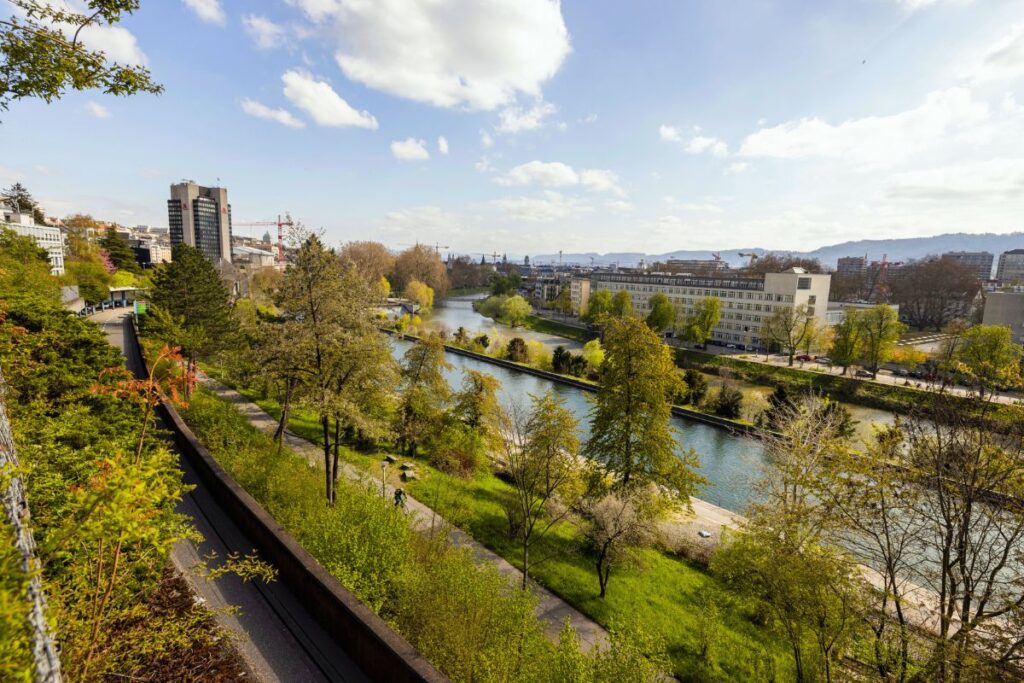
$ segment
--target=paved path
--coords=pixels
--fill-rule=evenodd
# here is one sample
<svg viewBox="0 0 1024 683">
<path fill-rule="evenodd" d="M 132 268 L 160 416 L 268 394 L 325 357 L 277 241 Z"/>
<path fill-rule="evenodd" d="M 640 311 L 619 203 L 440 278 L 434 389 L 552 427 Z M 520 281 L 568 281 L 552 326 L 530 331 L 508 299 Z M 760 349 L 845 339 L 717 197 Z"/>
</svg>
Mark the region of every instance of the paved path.
<svg viewBox="0 0 1024 683">
<path fill-rule="evenodd" d="M 582 649 L 587 650 L 598 644 L 605 645 L 608 641 L 608 635 L 603 627 L 542 586 L 533 582 L 533 588 L 539 599 L 538 615 L 545 624 L 545 632 L 554 639 L 562 629 L 564 619 L 568 617 L 580 640 Z M 478 560 L 494 564 L 502 574 L 517 585 L 521 584 L 522 572 L 506 560 L 482 545 L 466 533 L 446 523 L 444 519 L 433 510 L 411 496 L 407 496 L 407 508 L 412 514 L 414 527 L 424 531 L 439 525 L 451 527 L 451 538 L 457 546 L 471 548 Z M 221 398 L 229 402 L 258 429 L 272 435 L 277 428 L 277 420 L 257 405 L 234 390 L 212 379 L 206 378 L 202 381 L 207 388 Z M 284 439 L 286 447 L 307 458 L 311 465 L 323 469 L 323 448 L 287 430 Z M 372 480 L 369 475 L 348 464 L 342 464 L 342 474 L 353 480 L 370 482 L 380 487 L 380 480 Z M 388 497 L 393 495 L 394 488 L 387 484 Z"/>
<path fill-rule="evenodd" d="M 200 544 L 185 540 L 179 541 L 173 549 L 171 559 L 193 590 L 214 612 L 217 622 L 232 634 L 235 647 L 255 680 L 276 683 L 335 681 L 365 682 L 367 678 L 330 636 L 308 613 L 300 601 L 281 583 L 243 582 L 235 575 L 227 575 L 209 582 L 195 571 L 197 564 L 212 553 L 223 559 L 231 552 L 251 553 L 254 546 L 232 522 L 205 488 L 185 458 L 180 457 L 185 483 L 196 487 L 180 501 L 177 511 L 187 516 L 205 540 Z M 92 316 L 106 334 L 109 342 L 120 348 L 125 355 L 128 368 L 134 372 L 140 372 L 142 364 L 126 330 L 127 312 L 123 309 L 115 309 Z M 175 445 L 169 442 L 168 447 L 177 452 Z"/>
</svg>

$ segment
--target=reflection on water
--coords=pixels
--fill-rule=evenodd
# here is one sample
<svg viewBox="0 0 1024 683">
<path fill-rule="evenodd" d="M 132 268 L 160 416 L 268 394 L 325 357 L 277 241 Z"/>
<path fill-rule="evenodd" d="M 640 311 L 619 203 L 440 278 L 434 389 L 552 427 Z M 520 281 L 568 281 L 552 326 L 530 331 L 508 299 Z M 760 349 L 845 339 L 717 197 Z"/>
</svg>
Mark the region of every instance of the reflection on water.
<svg viewBox="0 0 1024 683">
<path fill-rule="evenodd" d="M 463 327 L 473 336 L 486 333 L 491 339 L 519 337 L 529 340 L 533 339 L 540 340 L 551 349 L 560 345 L 570 349 L 582 348 L 581 344 L 573 340 L 520 328 L 513 328 L 496 322 L 477 313 L 472 307 L 473 301 L 481 299 L 486 295 L 474 295 L 474 296 L 445 299 L 431 314 L 424 319 L 424 328 L 433 331 L 445 330 L 453 334 L 459 327 Z"/>
</svg>

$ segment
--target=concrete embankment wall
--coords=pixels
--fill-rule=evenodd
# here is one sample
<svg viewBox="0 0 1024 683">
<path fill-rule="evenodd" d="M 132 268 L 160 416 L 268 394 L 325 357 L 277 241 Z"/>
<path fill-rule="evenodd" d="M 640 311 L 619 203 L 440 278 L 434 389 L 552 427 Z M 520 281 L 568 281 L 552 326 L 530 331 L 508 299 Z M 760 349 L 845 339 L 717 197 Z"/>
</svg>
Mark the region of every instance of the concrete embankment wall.
<svg viewBox="0 0 1024 683">
<path fill-rule="evenodd" d="M 525 373 L 590 392 L 596 392 L 599 388 L 595 384 L 511 361 L 482 354 L 445 343 L 445 348 L 447 352 L 495 365 L 514 371 Z M 749 424 L 712 415 L 679 406 L 672 406 L 673 415 L 703 423 L 746 435 L 759 436 L 761 431 L 755 426 Z M 407 341 L 415 342 L 420 339 L 414 335 L 400 334 L 386 329 L 382 331 Z"/>
<path fill-rule="evenodd" d="M 278 577 L 299 599 L 324 629 L 372 680 L 400 683 L 443 683 L 449 680 L 424 658 L 413 646 L 395 632 L 378 616 L 349 591 L 321 565 L 219 465 L 205 446 L 199 442 L 173 406 L 163 402 L 158 409 L 165 425 L 172 433 L 176 444 L 229 517 L 253 543 L 261 558 L 278 569 Z M 134 322 L 131 326 L 132 339 L 144 361 L 145 357 Z"/>
</svg>

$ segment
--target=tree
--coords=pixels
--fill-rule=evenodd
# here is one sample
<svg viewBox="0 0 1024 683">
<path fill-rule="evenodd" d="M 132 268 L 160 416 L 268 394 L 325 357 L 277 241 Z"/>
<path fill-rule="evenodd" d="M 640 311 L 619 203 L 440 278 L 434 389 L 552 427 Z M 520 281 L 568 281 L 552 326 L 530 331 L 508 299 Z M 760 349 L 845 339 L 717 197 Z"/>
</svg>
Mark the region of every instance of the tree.
<svg viewBox="0 0 1024 683">
<path fill-rule="evenodd" d="M 591 369 L 596 372 L 600 369 L 604 361 L 605 353 L 599 339 L 593 339 L 584 344 L 581 354 Z"/>
<path fill-rule="evenodd" d="M 557 308 L 563 315 L 563 317 L 568 316 L 572 311 L 572 307 L 571 290 L 568 284 L 563 283 L 560 289 L 557 299 Z"/>
<path fill-rule="evenodd" d="M 720 389 L 712 402 L 714 414 L 720 417 L 731 419 L 737 419 L 741 417 L 742 413 L 743 394 L 740 390 L 725 382 Z"/>
<path fill-rule="evenodd" d="M 419 305 L 422 313 L 427 314 L 431 312 L 434 301 L 434 292 L 432 288 L 419 280 L 412 280 L 406 285 L 404 293 L 406 298 Z"/>
<path fill-rule="evenodd" d="M 505 296 L 516 293 L 521 283 L 521 276 L 517 270 L 511 269 L 506 275 L 502 275 L 495 273 L 492 275 L 490 283 L 490 291 L 493 296 Z"/>
<path fill-rule="evenodd" d="M 79 293 L 87 305 L 95 305 L 109 298 L 109 287 L 111 280 L 110 275 L 97 258 L 82 260 L 71 260 L 66 263 L 67 277 L 73 281 L 79 288 Z"/>
<path fill-rule="evenodd" d="M 795 306 L 785 305 L 779 308 L 767 319 L 762 330 L 763 337 L 779 346 L 788 356 L 788 365 L 792 368 L 794 361 L 794 356 L 809 335 L 813 334 L 815 327 L 814 317 L 810 314 L 806 305 L 802 304 Z"/>
<path fill-rule="evenodd" d="M 514 328 L 524 324 L 533 311 L 529 303 L 519 295 L 515 295 L 508 298 L 501 304 L 500 311 L 500 316 L 502 320 Z"/>
<path fill-rule="evenodd" d="M 438 335 L 430 335 L 419 340 L 404 354 L 402 364 L 397 432 L 404 451 L 414 457 L 420 441 L 432 434 L 440 424 L 452 391 L 444 376 L 444 371 L 452 368 L 446 360 L 443 343 Z"/>
<path fill-rule="evenodd" d="M 585 448 L 585 454 L 603 464 L 618 480 L 618 487 L 624 489 L 652 484 L 666 487 L 669 495 L 687 504 L 702 480 L 694 471 L 698 464 L 693 450 L 677 454 L 671 419 L 670 399 L 679 392 L 680 382 L 670 351 L 643 321 L 629 316 L 610 320 L 605 332 L 605 359 L 601 367 L 599 385 L 592 414 L 591 434 Z"/>
<path fill-rule="evenodd" d="M 697 344 L 704 345 L 711 336 L 714 329 L 719 323 L 721 316 L 721 301 L 716 297 L 706 297 L 695 303 L 693 314 L 685 318 L 683 329 L 685 338 Z"/>
<path fill-rule="evenodd" d="M 490 375 L 474 370 L 466 370 L 462 386 L 454 398 L 453 412 L 467 427 L 483 436 L 486 444 L 490 446 L 496 445 L 501 436 L 499 427 L 502 414 L 497 395 L 501 385 L 497 379 Z"/>
<path fill-rule="evenodd" d="M 1012 333 L 1009 327 L 998 325 L 977 325 L 966 330 L 962 335 L 962 339 L 957 358 L 957 368 L 969 378 L 981 399 L 985 399 L 986 395 L 1005 387 L 1016 385 L 1020 382 L 1022 350 L 1021 345 L 1012 342 Z"/>
<path fill-rule="evenodd" d="M 448 278 L 445 266 L 436 250 L 425 245 L 416 245 L 401 252 L 395 259 L 393 278 L 389 278 L 396 290 L 403 291 L 412 280 L 419 280 L 433 289 L 437 297 L 444 298 L 448 292 L 449 286 Z"/>
<path fill-rule="evenodd" d="M 699 371 L 695 369 L 687 369 L 684 373 L 683 378 L 685 389 L 680 400 L 683 403 L 698 407 L 702 404 L 708 391 L 708 382 L 704 375 Z"/>
<path fill-rule="evenodd" d="M 589 299 L 586 312 L 580 318 L 586 322 L 594 324 L 600 323 L 604 317 L 610 314 L 612 310 L 612 295 L 610 291 L 605 289 L 601 289 L 592 293 Z"/>
<path fill-rule="evenodd" d="M 0 226 L 0 248 L 4 255 L 24 265 L 37 264 L 45 264 L 49 270 L 49 258 L 47 250 L 39 246 L 33 238 L 21 235 L 8 228 Z"/>
<path fill-rule="evenodd" d="M 64 4 L 52 4 L 38 0 L 11 0 L 18 12 L 0 25 L 0 108 L 6 110 L 12 101 L 24 98 L 40 98 L 48 103 L 60 98 L 69 90 L 85 90 L 98 89 L 109 95 L 126 96 L 141 92 L 160 94 L 164 88 L 151 80 L 149 70 L 140 65 L 126 65 L 110 62 L 102 51 L 88 49 L 79 42 L 80 33 L 88 27 L 108 27 L 117 24 L 123 16 L 133 13 L 139 6 L 139 0 L 91 0 L 87 14 L 68 10 Z"/>
<path fill-rule="evenodd" d="M 629 491 L 616 492 L 605 486 L 590 490 L 581 503 L 581 514 L 578 522 L 587 550 L 592 555 L 599 583 L 599 597 L 605 599 L 612 569 L 635 562 L 637 550 L 653 543 L 655 523 L 664 510 L 664 500 L 653 486 L 638 486 Z"/>
<path fill-rule="evenodd" d="M 151 297 L 152 304 L 163 309 L 173 318 L 179 321 L 182 338 L 165 340 L 180 344 L 187 357 L 187 372 L 189 377 L 194 377 L 198 356 L 227 348 L 237 330 L 229 301 L 230 296 L 212 263 L 195 247 L 179 244 L 172 250 L 172 262 L 160 265 L 154 273 Z"/>
<path fill-rule="evenodd" d="M 613 295 L 611 302 L 610 314 L 615 317 L 624 317 L 632 315 L 633 311 L 632 299 L 629 291 L 622 288 Z"/>
<path fill-rule="evenodd" d="M 534 543 L 543 539 L 550 530 L 568 516 L 585 491 L 583 462 L 579 457 L 578 425 L 572 411 L 565 407 L 564 401 L 551 392 L 533 398 L 530 411 L 526 414 L 514 406 L 503 416 L 502 423 L 504 470 L 512 485 L 512 494 L 505 505 L 511 528 L 520 544 L 523 573 L 522 588 L 527 589 L 531 564 L 530 550 Z"/>
<path fill-rule="evenodd" d="M 899 320 L 895 309 L 885 304 L 880 304 L 862 312 L 859 319 L 862 330 L 861 334 L 862 342 L 862 358 L 865 365 L 870 371 L 873 377 L 877 377 L 878 368 L 889 359 L 905 327 Z"/>
<path fill-rule="evenodd" d="M 30 213 L 36 208 L 37 203 L 28 190 L 20 182 L 16 182 L 9 187 L 4 189 L 0 194 L 0 198 L 13 209 L 19 213 Z"/>
<path fill-rule="evenodd" d="M 847 308 L 842 319 L 835 327 L 830 352 L 830 358 L 833 363 L 842 367 L 842 374 L 846 375 L 850 365 L 856 363 L 863 355 L 863 343 L 862 334 L 864 329 L 859 310 L 852 308 Z"/>
<path fill-rule="evenodd" d="M 980 288 L 980 284 L 974 272 L 967 266 L 953 259 L 932 257 L 904 265 L 898 272 L 898 277 L 891 278 L 892 302 L 899 304 L 900 314 L 905 317 L 912 326 L 923 329 L 930 327 L 937 331 L 953 319 L 965 317 Z"/>
<path fill-rule="evenodd" d="M 513 337 L 508 343 L 506 350 L 506 357 L 513 362 L 524 363 L 528 361 L 528 348 L 525 340 L 519 337 Z"/>
<path fill-rule="evenodd" d="M 99 242 L 100 247 L 107 252 L 108 256 L 117 269 L 136 273 L 142 272 L 136 260 L 134 252 L 126 239 L 118 235 L 115 228 L 111 227 L 105 230 Z"/>
<path fill-rule="evenodd" d="M 375 283 L 393 272 L 396 260 L 394 255 L 381 243 L 370 241 L 352 241 L 345 244 L 340 251 L 340 257 L 343 261 L 351 263 L 359 274 L 369 283 Z"/>
<path fill-rule="evenodd" d="M 666 294 L 659 292 L 650 297 L 648 304 L 650 310 L 645 321 L 650 328 L 656 332 L 662 332 L 672 327 L 675 320 L 675 309 Z"/>
</svg>

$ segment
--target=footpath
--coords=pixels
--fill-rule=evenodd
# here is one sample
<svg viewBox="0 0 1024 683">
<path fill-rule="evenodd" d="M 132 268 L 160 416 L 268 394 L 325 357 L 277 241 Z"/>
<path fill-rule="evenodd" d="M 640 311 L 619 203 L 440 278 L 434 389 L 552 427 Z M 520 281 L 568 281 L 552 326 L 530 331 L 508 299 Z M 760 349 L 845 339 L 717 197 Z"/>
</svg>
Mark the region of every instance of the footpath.
<svg viewBox="0 0 1024 683">
<path fill-rule="evenodd" d="M 606 646 L 609 637 L 607 631 L 600 625 L 547 589 L 531 581 L 532 588 L 539 600 L 537 612 L 549 637 L 556 639 L 567 616 L 580 639 L 581 648 L 588 651 L 597 645 Z M 454 526 L 446 523 L 443 517 L 421 502 L 407 495 L 405 505 L 412 518 L 414 528 L 425 532 L 435 528 L 449 528 L 452 541 L 458 546 L 471 549 L 478 561 L 492 564 L 515 585 L 522 585 L 522 571 Z M 210 378 L 202 378 L 204 386 L 219 397 L 231 403 L 253 426 L 267 434 L 274 434 L 278 421 L 257 405 L 234 390 Z M 311 466 L 322 468 L 323 448 L 287 430 L 284 437 L 285 446 L 307 459 Z M 378 487 L 382 484 L 349 464 L 341 463 L 341 474 L 354 481 L 368 482 Z M 395 488 L 386 484 L 387 496 L 392 496 Z"/>
</svg>

